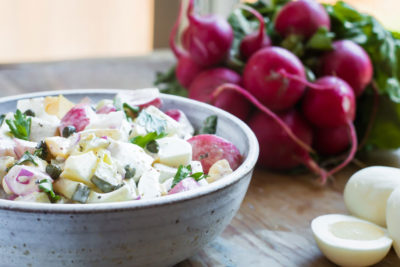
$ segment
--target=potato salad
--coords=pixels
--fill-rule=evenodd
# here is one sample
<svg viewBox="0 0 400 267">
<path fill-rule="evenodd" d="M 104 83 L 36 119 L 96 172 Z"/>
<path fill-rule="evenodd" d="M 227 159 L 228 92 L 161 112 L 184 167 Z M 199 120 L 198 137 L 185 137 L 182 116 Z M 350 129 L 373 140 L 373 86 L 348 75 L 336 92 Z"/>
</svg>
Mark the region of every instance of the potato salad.
<svg viewBox="0 0 400 267">
<path fill-rule="evenodd" d="M 229 174 L 241 164 L 242 158 L 237 148 L 230 142 L 216 135 L 217 117 L 212 115 L 206 119 L 201 128 L 195 130 L 184 113 L 178 109 L 162 110 L 162 103 L 158 89 L 143 89 L 119 92 L 113 99 L 104 99 L 95 104 L 88 97 L 75 104 L 62 95 L 19 100 L 15 111 L 0 115 L 0 178 L 3 194 L 8 200 L 51 203 L 98 203 L 149 199 L 190 190 L 207 185 Z"/>
</svg>

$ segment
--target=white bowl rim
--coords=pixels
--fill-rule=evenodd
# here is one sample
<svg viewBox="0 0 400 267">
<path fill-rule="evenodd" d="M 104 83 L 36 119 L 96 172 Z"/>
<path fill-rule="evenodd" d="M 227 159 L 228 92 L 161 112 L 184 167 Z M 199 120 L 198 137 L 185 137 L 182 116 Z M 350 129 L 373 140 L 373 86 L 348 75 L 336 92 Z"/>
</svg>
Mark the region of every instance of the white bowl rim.
<svg viewBox="0 0 400 267">
<path fill-rule="evenodd" d="M 202 197 L 208 194 L 214 193 L 222 190 L 226 187 L 239 181 L 252 171 L 257 161 L 259 152 L 259 147 L 257 139 L 255 135 L 252 131 L 244 122 L 227 112 L 211 105 L 187 98 L 173 95 L 161 94 L 162 98 L 188 102 L 211 110 L 215 113 L 225 116 L 234 123 L 238 125 L 248 138 L 249 148 L 247 156 L 240 166 L 231 174 L 207 186 L 188 191 L 152 199 L 144 199 L 137 201 L 131 201 L 104 203 L 88 204 L 55 204 L 28 202 L 21 202 L 4 199 L 0 199 L 0 209 L 23 212 L 48 213 L 78 214 L 83 213 L 93 213 L 114 212 L 143 209 L 183 202 Z M 0 104 L 21 99 L 55 95 L 86 94 L 104 93 L 115 94 L 121 91 L 126 91 L 130 89 L 106 89 L 71 89 L 65 90 L 43 91 L 33 93 L 13 95 L 0 98 Z"/>
</svg>

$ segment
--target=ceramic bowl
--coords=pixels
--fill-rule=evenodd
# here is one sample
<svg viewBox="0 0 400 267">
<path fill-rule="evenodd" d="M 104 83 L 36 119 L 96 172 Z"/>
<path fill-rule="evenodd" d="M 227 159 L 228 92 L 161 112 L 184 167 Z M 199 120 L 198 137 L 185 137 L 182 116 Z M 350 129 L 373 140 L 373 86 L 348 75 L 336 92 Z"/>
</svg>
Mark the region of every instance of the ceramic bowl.
<svg viewBox="0 0 400 267">
<path fill-rule="evenodd" d="M 189 257 L 219 235 L 229 223 L 238 210 L 247 190 L 259 152 L 258 144 L 255 136 L 245 123 L 224 111 L 206 104 L 180 97 L 162 94 L 163 109 L 176 108 L 182 109 L 196 128 L 206 117 L 214 113 L 219 117 L 217 134 L 233 142 L 244 156 L 243 164 L 230 175 L 208 186 L 190 191 L 155 199 L 125 202 L 94 204 L 50 204 L 19 202 L 0 199 L 0 266 L 97 266 L 170 266 Z M 81 90 L 53 91 L 0 98 L 0 114 L 15 110 L 17 100 L 27 98 L 62 94 L 76 103 L 86 95 L 95 101 L 105 98 L 112 98 L 118 90 L 106 90 L 85 89 Z"/>
</svg>

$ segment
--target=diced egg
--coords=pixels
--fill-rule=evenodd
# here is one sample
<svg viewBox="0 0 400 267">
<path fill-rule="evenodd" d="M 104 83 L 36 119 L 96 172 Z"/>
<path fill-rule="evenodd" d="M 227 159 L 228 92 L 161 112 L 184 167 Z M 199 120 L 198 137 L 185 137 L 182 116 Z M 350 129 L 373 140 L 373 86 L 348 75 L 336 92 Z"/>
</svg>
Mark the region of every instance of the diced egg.
<svg viewBox="0 0 400 267">
<path fill-rule="evenodd" d="M 117 111 L 115 112 L 111 112 L 107 114 L 98 114 L 91 120 L 89 124 L 85 129 L 120 129 L 122 125 L 122 123 L 125 119 L 125 115 L 123 111 Z"/>
<path fill-rule="evenodd" d="M 89 186 L 94 186 L 90 180 L 93 175 L 97 165 L 98 159 L 94 153 L 91 150 L 90 152 L 78 155 L 68 157 L 65 163 L 64 170 L 60 176 L 74 181 L 81 182 Z"/>
<path fill-rule="evenodd" d="M 177 168 L 170 167 L 166 165 L 159 163 L 155 163 L 154 166 L 154 168 L 160 172 L 159 182 L 162 183 L 168 179 L 172 177 L 174 177 L 177 172 Z"/>
<path fill-rule="evenodd" d="M 385 227 L 386 225 L 386 206 L 387 200 L 394 189 L 400 185 L 400 169 L 391 167 L 377 166 L 365 168 L 357 172 L 350 178 L 345 187 L 344 192 L 344 200 L 347 208 L 351 214 L 358 217 L 372 222 Z"/>
<path fill-rule="evenodd" d="M 58 122 L 50 121 L 36 117 L 32 117 L 31 120 L 31 127 L 30 140 L 33 141 L 38 142 L 42 140 L 46 137 L 50 137 L 55 135 L 58 130 L 59 123 Z"/>
<path fill-rule="evenodd" d="M 115 202 L 133 200 L 131 191 L 127 185 L 125 185 L 114 191 L 107 193 L 98 193 L 92 190 L 89 195 L 87 202 L 88 203 L 98 203 Z"/>
<path fill-rule="evenodd" d="M 170 178 L 168 179 L 162 183 L 163 195 L 167 195 L 169 190 L 171 190 L 173 181 L 173 178 Z"/>
<path fill-rule="evenodd" d="M 160 173 L 156 170 L 153 168 L 149 168 L 142 176 L 139 181 L 138 186 L 138 191 L 141 197 L 144 198 L 153 198 L 160 197 L 162 192 L 161 187 L 159 181 L 159 177 Z"/>
<path fill-rule="evenodd" d="M 44 140 L 46 144 L 48 150 L 53 157 L 58 158 L 63 158 L 63 159 L 67 158 L 70 153 L 70 152 L 72 145 L 71 140 L 69 139 L 57 136 L 52 136 L 54 137 L 48 137 Z"/>
<path fill-rule="evenodd" d="M 111 155 L 114 159 L 118 161 L 120 165 L 124 167 L 127 165 L 131 166 L 135 168 L 135 174 L 133 179 L 137 182 L 142 175 L 147 169 L 151 168 L 153 162 L 153 158 L 147 154 L 142 148 L 134 144 L 117 141 L 112 141 L 108 149 L 111 153 Z"/>
<path fill-rule="evenodd" d="M 203 169 L 200 161 L 192 161 L 191 160 L 190 165 L 192 169 L 192 173 L 203 172 Z"/>
<path fill-rule="evenodd" d="M 57 118 L 62 119 L 67 112 L 73 107 L 75 106 L 75 104 L 71 102 L 63 96 L 59 95 L 60 96 L 54 97 L 49 96 L 44 99 L 44 108 L 45 112 L 51 115 L 55 115 Z"/>
<path fill-rule="evenodd" d="M 32 193 L 24 196 L 20 196 L 14 199 L 15 201 L 32 202 L 49 203 L 51 203 L 47 194 L 43 192 L 34 192 Z"/>
<path fill-rule="evenodd" d="M 167 137 L 156 140 L 159 146 L 158 158 L 160 163 L 173 167 L 178 167 L 181 165 L 185 165 L 185 166 L 189 164 L 192 158 L 192 148 L 190 144 L 186 141 L 182 139 L 175 137 Z"/>
<path fill-rule="evenodd" d="M 397 187 L 392 193 L 388 199 L 387 203 L 386 212 L 387 230 L 388 228 L 389 235 L 393 240 L 393 246 L 399 258 L 400 258 L 400 187 Z"/>
<path fill-rule="evenodd" d="M 384 228 L 372 223 L 352 216 L 337 214 L 331 214 L 318 217 L 313 220 L 311 224 L 311 228 L 318 246 L 327 258 L 336 264 L 343 266 L 367 266 L 372 265 L 382 260 L 387 254 L 391 247 L 392 241 L 389 237 L 387 232 Z"/>
<path fill-rule="evenodd" d="M 42 96 L 38 98 L 24 99 L 18 101 L 17 104 L 17 109 L 19 109 L 22 113 L 28 110 L 32 110 L 35 114 L 35 118 L 39 118 L 49 122 L 55 123 L 59 123 L 60 119 L 56 117 L 58 116 L 52 115 L 50 114 L 45 111 L 45 100 Z"/>
<path fill-rule="evenodd" d="M 81 183 L 60 177 L 60 178 L 56 180 L 53 184 L 54 191 L 61 194 L 69 199 L 71 199 L 76 190 L 78 185 L 81 184 Z"/>
<path fill-rule="evenodd" d="M 144 109 L 147 113 L 148 113 L 160 119 L 165 120 L 166 124 L 166 133 L 170 136 L 177 134 L 181 129 L 181 125 L 176 121 L 154 106 L 150 106 Z"/>
</svg>

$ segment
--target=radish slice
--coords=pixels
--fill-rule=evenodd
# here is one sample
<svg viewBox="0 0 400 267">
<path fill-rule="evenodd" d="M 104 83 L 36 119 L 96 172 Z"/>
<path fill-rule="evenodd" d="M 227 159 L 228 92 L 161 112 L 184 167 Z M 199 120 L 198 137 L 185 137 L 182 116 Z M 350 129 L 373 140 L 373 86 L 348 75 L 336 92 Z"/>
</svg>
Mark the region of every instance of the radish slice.
<svg viewBox="0 0 400 267">
<path fill-rule="evenodd" d="M 51 177 L 46 174 L 41 172 L 36 168 L 28 166 L 16 165 L 10 169 L 10 170 L 4 178 L 4 180 L 9 190 L 14 194 L 20 196 L 24 196 L 29 194 L 33 192 L 38 192 L 39 190 L 38 184 L 35 182 L 45 179 L 52 181 Z"/>
<path fill-rule="evenodd" d="M 179 122 L 179 120 L 181 116 L 181 111 L 177 109 L 173 109 L 165 111 L 165 115 L 166 114 L 172 118 L 176 121 Z"/>
<path fill-rule="evenodd" d="M 95 112 L 98 114 L 106 114 L 117 111 L 117 109 L 112 104 L 108 104 L 102 107 L 98 110 Z"/>
<path fill-rule="evenodd" d="M 15 146 L 14 151 L 17 157 L 19 158 L 27 151 L 31 154 L 33 154 L 36 149 L 37 143 L 35 142 L 27 141 L 20 139 L 14 138 Z"/>
<path fill-rule="evenodd" d="M 197 181 L 190 177 L 184 179 L 175 185 L 168 193 L 169 195 L 181 192 L 187 191 L 200 187 L 200 186 Z"/>
<path fill-rule="evenodd" d="M 68 126 L 74 126 L 77 132 L 84 130 L 94 116 L 96 116 L 95 112 L 93 111 L 89 105 L 83 104 L 78 104 L 69 111 L 61 120 L 60 127 L 59 126 L 60 133 L 62 136 L 63 129 Z"/>
<path fill-rule="evenodd" d="M 115 104 L 118 109 L 122 109 L 123 103 L 127 103 L 131 106 L 137 106 L 141 108 L 144 108 L 152 105 L 160 109 L 162 102 L 160 98 L 160 94 L 158 89 L 154 88 L 147 88 L 145 89 L 141 89 L 125 91 L 118 93 L 115 97 Z"/>
<path fill-rule="evenodd" d="M 242 161 L 242 157 L 239 151 L 234 144 L 218 136 L 214 135 L 206 134 L 202 134 L 193 137 L 187 140 L 192 146 L 192 160 L 199 161 L 201 162 L 204 172 L 207 173 L 212 165 L 219 160 L 226 159 L 233 170 L 239 167 Z"/>
</svg>

